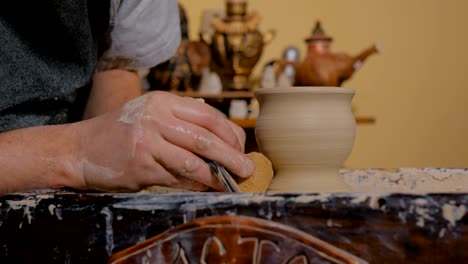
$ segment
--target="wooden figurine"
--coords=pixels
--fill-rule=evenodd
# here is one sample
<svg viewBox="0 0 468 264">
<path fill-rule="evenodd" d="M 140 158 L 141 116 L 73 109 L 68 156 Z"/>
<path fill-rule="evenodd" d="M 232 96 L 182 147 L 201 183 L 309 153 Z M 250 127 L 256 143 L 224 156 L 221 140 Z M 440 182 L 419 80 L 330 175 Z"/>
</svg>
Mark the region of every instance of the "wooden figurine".
<svg viewBox="0 0 468 264">
<path fill-rule="evenodd" d="M 357 55 L 353 56 L 343 53 L 332 53 L 330 49 L 331 43 L 333 39 L 324 32 L 319 21 L 316 24 L 311 36 L 305 40 L 308 46 L 307 53 L 303 61 L 298 63 L 287 61 L 283 61 L 279 64 L 280 72 L 287 65 L 293 65 L 296 71 L 294 86 L 333 86 L 337 87 L 341 86 L 343 82 L 349 79 L 362 65 L 368 57 L 379 52 L 379 46 L 374 44 Z"/>
<path fill-rule="evenodd" d="M 210 67 L 211 59 L 211 54 L 208 46 L 200 41 L 195 41 L 189 40 L 188 33 L 188 20 L 183 7 L 179 3 L 181 34 L 181 42 L 174 56 L 169 60 L 150 69 L 147 79 L 151 86 L 151 90 L 160 90 L 183 91 L 187 90 L 190 91 L 198 88 L 204 68 Z"/>
</svg>

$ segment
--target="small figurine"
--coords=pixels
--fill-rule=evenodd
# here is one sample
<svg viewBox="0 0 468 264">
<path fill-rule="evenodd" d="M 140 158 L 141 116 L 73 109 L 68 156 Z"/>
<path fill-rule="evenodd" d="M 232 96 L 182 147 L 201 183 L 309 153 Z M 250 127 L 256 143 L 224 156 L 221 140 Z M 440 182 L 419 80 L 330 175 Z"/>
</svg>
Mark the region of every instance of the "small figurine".
<svg viewBox="0 0 468 264">
<path fill-rule="evenodd" d="M 282 59 L 289 62 L 293 62 L 298 63 L 300 60 L 300 53 L 299 49 L 293 46 L 289 46 L 284 49 Z M 280 74 L 279 72 L 278 83 L 279 83 L 282 77 L 282 76 L 286 76 L 290 79 L 289 84 L 290 86 L 294 85 L 295 76 L 296 74 L 296 70 L 294 66 L 292 65 L 285 65 L 285 66 Z M 285 85 L 283 81 L 282 84 L 278 84 L 278 86 L 280 86 Z"/>
<path fill-rule="evenodd" d="M 290 78 L 286 73 L 282 72 L 279 76 L 277 82 L 276 87 L 284 88 L 291 87 L 293 86 L 293 82 Z"/>
<path fill-rule="evenodd" d="M 276 87 L 276 80 L 275 71 L 272 65 L 266 65 L 264 68 L 263 72 L 261 77 L 260 88 L 272 88 Z"/>
<path fill-rule="evenodd" d="M 184 8 L 179 4 L 181 35 L 181 42 L 174 56 L 167 61 L 156 66 L 150 69 L 147 79 L 150 84 L 152 90 L 190 91 L 196 89 L 199 85 L 203 68 L 209 67 L 211 60 L 211 54 L 208 46 L 200 41 L 190 41 L 188 35 L 188 20 Z"/>
<path fill-rule="evenodd" d="M 211 72 L 209 68 L 207 67 L 203 69 L 200 84 L 198 91 L 201 93 L 212 94 L 219 94 L 221 93 L 223 88 L 222 86 L 222 82 L 219 76 L 215 72 Z"/>
<path fill-rule="evenodd" d="M 229 117 L 231 118 L 238 119 L 246 119 L 248 116 L 248 107 L 247 102 L 246 100 L 238 99 L 234 99 L 230 101 L 229 113 Z"/>
<path fill-rule="evenodd" d="M 371 55 L 379 52 L 379 47 L 374 45 L 366 49 L 356 56 L 352 56 L 342 53 L 331 53 L 330 48 L 332 38 L 326 35 L 321 26 L 320 22 L 317 22 L 311 36 L 305 40 L 308 45 L 308 49 L 305 59 L 301 62 L 297 63 L 284 60 L 279 63 L 279 73 L 288 65 L 293 65 L 296 71 L 294 86 L 341 86 L 343 82 L 349 79 L 362 65 L 365 60 Z"/>
<path fill-rule="evenodd" d="M 294 83 L 295 70 L 293 65 L 287 65 L 284 67 L 282 72 L 276 73 L 274 68 L 278 66 L 278 61 L 273 60 L 264 65 L 263 73 L 262 73 L 260 81 L 260 88 L 270 88 L 281 87 L 283 88 L 288 87 L 292 87 Z"/>
</svg>

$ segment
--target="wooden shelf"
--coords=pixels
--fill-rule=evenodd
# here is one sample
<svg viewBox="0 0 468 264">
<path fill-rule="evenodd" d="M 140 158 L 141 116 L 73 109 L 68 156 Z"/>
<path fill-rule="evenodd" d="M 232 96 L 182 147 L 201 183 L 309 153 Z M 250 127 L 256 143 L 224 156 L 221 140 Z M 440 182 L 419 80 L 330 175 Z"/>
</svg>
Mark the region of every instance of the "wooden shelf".
<svg viewBox="0 0 468 264">
<path fill-rule="evenodd" d="M 254 91 L 224 91 L 218 94 L 210 93 L 202 93 L 195 91 L 172 91 L 170 92 L 180 96 L 197 98 L 210 99 L 237 99 L 235 98 L 243 99 L 254 98 Z M 229 119 L 233 122 L 241 127 L 246 128 L 255 128 L 256 118 L 250 119 Z M 358 125 L 369 124 L 374 124 L 376 121 L 375 117 L 369 116 L 356 116 L 356 122 Z"/>
<path fill-rule="evenodd" d="M 255 128 L 256 120 L 255 118 L 250 118 L 252 119 L 230 119 L 232 122 L 243 128 Z M 357 117 L 356 118 L 356 124 L 360 125 L 361 124 L 374 124 L 376 121 L 374 117 L 368 116 L 359 116 Z"/>
<path fill-rule="evenodd" d="M 200 93 L 195 91 L 189 92 L 191 91 L 173 91 L 175 92 L 171 92 L 180 96 L 189 97 L 199 98 L 210 99 L 220 99 L 227 98 L 231 99 L 236 98 L 253 98 L 255 94 L 251 91 L 225 91 L 221 93 L 217 94 L 211 93 Z"/>
<path fill-rule="evenodd" d="M 371 116 L 357 116 L 356 119 L 356 123 L 359 124 L 374 124 L 376 122 L 376 118 Z"/>
<path fill-rule="evenodd" d="M 255 118 L 247 119 L 234 119 L 230 118 L 229 120 L 236 124 L 237 125 L 243 128 L 255 128 L 256 123 L 256 119 Z"/>
</svg>

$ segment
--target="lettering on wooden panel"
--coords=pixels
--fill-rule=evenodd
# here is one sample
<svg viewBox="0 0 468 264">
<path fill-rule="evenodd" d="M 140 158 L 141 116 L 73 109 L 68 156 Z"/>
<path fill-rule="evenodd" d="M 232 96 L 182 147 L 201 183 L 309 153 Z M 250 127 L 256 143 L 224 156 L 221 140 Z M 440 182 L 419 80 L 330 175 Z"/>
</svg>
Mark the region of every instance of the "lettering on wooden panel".
<svg viewBox="0 0 468 264">
<path fill-rule="evenodd" d="M 295 264 L 318 263 L 367 263 L 367 262 L 310 235 L 289 227 L 270 221 L 247 217 L 235 216 L 222 216 L 197 219 L 191 223 L 185 224 L 113 255 L 109 263 L 148 263 L 148 251 L 154 264 L 158 262 L 181 264 L 194 263 L 280 263 Z"/>
</svg>

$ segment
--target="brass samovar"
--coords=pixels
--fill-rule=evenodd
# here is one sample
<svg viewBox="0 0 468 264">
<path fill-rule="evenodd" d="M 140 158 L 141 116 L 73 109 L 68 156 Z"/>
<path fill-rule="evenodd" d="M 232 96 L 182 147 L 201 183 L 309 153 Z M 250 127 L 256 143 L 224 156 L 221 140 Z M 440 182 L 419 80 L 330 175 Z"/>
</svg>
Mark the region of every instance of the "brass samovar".
<svg viewBox="0 0 468 264">
<path fill-rule="evenodd" d="M 252 85 L 250 84 L 249 77 L 253 68 L 259 60 L 265 45 L 273 39 L 274 34 L 273 30 L 263 34 L 258 29 L 261 18 L 255 11 L 247 15 L 247 0 L 226 0 L 226 18 L 214 17 L 211 22 L 214 29 L 213 35 L 205 34 L 201 33 L 201 39 L 210 46 L 212 57 L 212 68 L 220 75 L 225 90 L 238 90 L 251 89 Z"/>
</svg>

